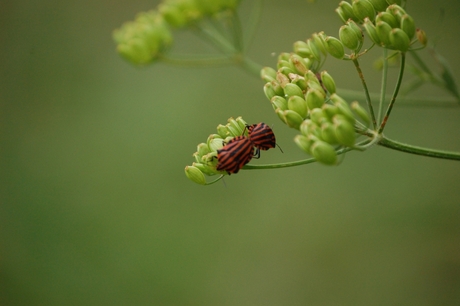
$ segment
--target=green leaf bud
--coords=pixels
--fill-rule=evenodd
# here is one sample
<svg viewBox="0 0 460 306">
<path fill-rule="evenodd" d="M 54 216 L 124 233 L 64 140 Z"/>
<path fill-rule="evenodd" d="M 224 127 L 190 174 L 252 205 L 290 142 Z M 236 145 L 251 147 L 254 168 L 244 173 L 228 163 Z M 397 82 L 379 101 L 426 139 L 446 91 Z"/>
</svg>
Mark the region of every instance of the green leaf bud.
<svg viewBox="0 0 460 306">
<path fill-rule="evenodd" d="M 266 96 L 270 101 L 276 94 L 273 84 L 273 82 L 269 82 L 265 84 L 263 89 Z"/>
<path fill-rule="evenodd" d="M 325 142 L 320 140 L 316 140 L 312 145 L 310 151 L 311 151 L 311 155 L 319 162 L 328 165 L 333 165 L 337 163 L 337 154 L 334 149 L 333 146 Z"/>
<path fill-rule="evenodd" d="M 354 14 L 352 6 L 349 2 L 343 1 L 342 0 L 339 4 L 339 7 L 335 10 L 336 12 L 344 23 L 345 23 L 350 19 L 355 20 L 356 22 L 357 19 Z"/>
<path fill-rule="evenodd" d="M 354 15 L 359 19 L 357 20 L 363 21 L 366 17 L 373 21 L 375 17 L 375 10 L 372 4 L 367 0 L 354 0 L 352 4 L 353 11 Z"/>
<path fill-rule="evenodd" d="M 415 23 L 413 19 L 410 15 L 406 14 L 401 17 L 401 28 L 407 35 L 410 40 L 414 37 L 416 30 Z"/>
<path fill-rule="evenodd" d="M 336 91 L 336 85 L 334 80 L 330 74 L 325 70 L 321 72 L 321 80 L 323 84 L 323 85 L 330 94 L 334 94 Z"/>
<path fill-rule="evenodd" d="M 295 84 L 289 83 L 284 87 L 284 92 L 286 97 L 288 98 L 294 96 L 304 97 L 304 95 L 301 88 Z"/>
<path fill-rule="evenodd" d="M 416 33 L 417 40 L 424 46 L 428 45 L 427 44 L 427 37 L 425 31 L 424 31 L 421 29 L 417 28 Z"/>
<path fill-rule="evenodd" d="M 311 147 L 313 144 L 313 140 L 312 140 L 307 137 L 303 135 L 297 135 L 294 137 L 294 141 L 298 146 L 298 147 L 304 151 L 309 154 L 311 154 L 311 150 L 310 152 Z"/>
<path fill-rule="evenodd" d="M 327 122 L 327 118 L 322 109 L 320 108 L 314 108 L 316 109 L 312 109 L 309 113 L 310 117 L 310 120 L 317 124 L 319 126 L 323 124 L 321 123 Z"/>
<path fill-rule="evenodd" d="M 333 103 L 337 108 L 338 114 L 340 114 L 344 116 L 351 124 L 354 124 L 355 120 L 354 116 L 347 102 L 337 94 L 333 94 L 329 97 Z"/>
<path fill-rule="evenodd" d="M 296 54 L 293 54 L 290 59 L 290 60 L 295 68 L 296 72 L 301 75 L 304 75 L 308 70 L 307 64 L 306 63 L 303 58 Z"/>
<path fill-rule="evenodd" d="M 380 46 L 382 44 L 378 34 L 374 25 L 368 18 L 365 18 L 363 25 L 369 37 L 372 41 L 374 43 Z"/>
<path fill-rule="evenodd" d="M 380 40 L 383 44 L 384 46 L 389 47 L 391 44 L 389 36 L 392 29 L 390 25 L 388 23 L 381 21 L 380 21 L 376 23 L 376 30 Z"/>
<path fill-rule="evenodd" d="M 290 127 L 298 130 L 300 126 L 304 119 L 296 112 L 291 110 L 284 110 L 286 111 L 281 111 L 286 121 L 286 124 Z"/>
<path fill-rule="evenodd" d="M 224 139 L 224 138 L 228 137 L 230 132 L 229 133 L 228 127 L 221 124 L 220 123 L 217 127 L 217 131 L 218 135 Z"/>
<path fill-rule="evenodd" d="M 186 166 L 185 169 L 185 173 L 188 178 L 197 184 L 206 185 L 206 180 L 203 173 L 196 167 L 192 166 Z"/>
<path fill-rule="evenodd" d="M 392 47 L 393 48 L 402 52 L 406 52 L 409 49 L 410 45 L 410 40 L 406 33 L 402 30 L 398 28 L 397 28 L 390 30 L 390 34 L 389 36 Z"/>
<path fill-rule="evenodd" d="M 332 56 L 336 58 L 341 59 L 344 57 L 345 53 L 344 48 L 342 42 L 338 39 L 334 37 L 330 36 L 328 36 L 325 41 L 326 43 L 326 47 L 328 51 Z"/>
<path fill-rule="evenodd" d="M 399 23 L 395 17 L 391 14 L 387 12 L 383 11 L 385 12 L 379 12 L 376 17 L 375 21 L 376 23 L 382 21 L 387 23 L 393 28 L 399 27 L 400 24 Z"/>
<path fill-rule="evenodd" d="M 303 91 L 307 90 L 308 85 L 304 77 L 299 76 L 301 75 L 295 74 L 289 74 L 289 78 L 291 79 L 291 83 L 292 83 L 300 87 L 302 90 Z"/>
<path fill-rule="evenodd" d="M 373 6 L 375 10 L 375 11 L 379 12 L 383 11 L 387 8 L 389 4 L 385 1 L 387 0 L 369 0 L 369 1 Z"/>
<path fill-rule="evenodd" d="M 325 101 L 325 96 L 317 89 L 311 88 L 307 91 L 306 96 L 306 100 L 308 108 L 311 112 L 314 108 L 318 108 L 322 107 Z"/>
<path fill-rule="evenodd" d="M 260 74 L 263 81 L 269 82 L 275 80 L 276 76 L 276 70 L 270 67 L 265 67 L 261 69 L 261 73 Z"/>
<path fill-rule="evenodd" d="M 356 101 L 355 101 L 351 103 L 351 109 L 356 113 L 359 118 L 363 120 L 366 126 L 369 126 L 371 121 L 370 118 L 370 116 L 366 109 L 365 109 Z"/>
<path fill-rule="evenodd" d="M 327 55 L 327 51 L 325 41 L 326 36 L 325 36 L 324 32 L 319 32 L 321 33 L 316 33 L 312 34 L 312 38 L 316 47 L 318 48 L 323 55 Z"/>
<path fill-rule="evenodd" d="M 310 49 L 307 43 L 303 41 L 296 41 L 293 46 L 294 53 L 302 57 L 303 58 L 308 58 L 312 57 L 312 54 Z"/>
<path fill-rule="evenodd" d="M 351 147 L 355 145 L 356 135 L 353 124 L 350 123 L 345 117 L 340 115 L 336 115 L 333 119 L 334 128 L 336 137 L 338 142 L 343 145 Z"/>
<path fill-rule="evenodd" d="M 286 99 L 282 97 L 278 96 L 274 96 L 271 100 L 272 105 L 275 111 L 277 109 L 284 110 L 288 109 L 288 105 Z"/>
<path fill-rule="evenodd" d="M 310 49 L 314 59 L 318 61 L 321 61 L 321 52 L 319 48 L 316 45 L 313 39 L 310 38 L 306 41 Z"/>
<path fill-rule="evenodd" d="M 308 136 L 312 135 L 317 137 L 320 136 L 320 129 L 318 125 L 311 120 L 309 120 L 307 119 L 302 122 L 300 126 L 300 131 L 304 136 Z"/>
<path fill-rule="evenodd" d="M 216 151 L 222 148 L 223 146 L 223 139 L 217 134 L 211 134 L 208 138 L 207 140 L 207 144 L 210 150 L 212 151 Z M 230 131 L 230 128 L 229 129 Z"/>
<path fill-rule="evenodd" d="M 288 102 L 288 109 L 294 111 L 299 114 L 302 118 L 306 118 L 308 113 L 307 103 L 306 102 L 303 98 L 296 96 L 292 96 L 288 99 L 287 104 Z"/>
<path fill-rule="evenodd" d="M 357 50 L 360 45 L 361 40 L 361 36 L 358 36 L 354 30 L 349 26 L 348 25 L 344 25 L 340 27 L 339 32 L 339 36 L 340 40 L 343 44 L 345 46 L 351 50 Z"/>
<path fill-rule="evenodd" d="M 276 75 L 276 79 L 277 83 L 279 83 L 281 88 L 283 88 L 288 84 L 290 83 L 290 80 L 287 74 L 281 73 L 283 72 L 278 71 Z M 283 92 L 280 94 L 284 94 L 284 90 Z M 278 92 L 277 93 L 278 95 Z"/>
<path fill-rule="evenodd" d="M 321 126 L 321 139 L 328 143 L 332 145 L 335 145 L 339 143 L 336 136 L 334 125 L 332 123 L 325 121 L 327 122 L 323 122 Z"/>
</svg>

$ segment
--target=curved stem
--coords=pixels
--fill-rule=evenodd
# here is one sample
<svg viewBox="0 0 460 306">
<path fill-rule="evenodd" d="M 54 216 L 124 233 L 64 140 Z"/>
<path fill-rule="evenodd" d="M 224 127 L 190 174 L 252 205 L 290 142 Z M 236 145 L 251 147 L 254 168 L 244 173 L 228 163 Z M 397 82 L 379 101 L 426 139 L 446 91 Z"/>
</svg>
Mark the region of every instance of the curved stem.
<svg viewBox="0 0 460 306">
<path fill-rule="evenodd" d="M 369 112 L 371 116 L 372 122 L 374 129 L 378 128 L 377 127 L 376 119 L 371 100 L 365 79 L 357 58 L 356 58 L 352 60 L 358 73 L 360 80 L 361 78 L 362 85 L 364 89 L 366 100 L 369 110 Z"/>
<path fill-rule="evenodd" d="M 381 140 L 379 141 L 378 145 L 379 145 L 392 149 L 408 153 L 425 156 L 430 157 L 445 159 L 454 160 L 460 160 L 460 153 L 458 152 L 447 151 L 441 150 L 437 150 L 426 148 L 411 145 L 402 143 L 394 140 L 392 140 L 383 136 Z"/>
</svg>

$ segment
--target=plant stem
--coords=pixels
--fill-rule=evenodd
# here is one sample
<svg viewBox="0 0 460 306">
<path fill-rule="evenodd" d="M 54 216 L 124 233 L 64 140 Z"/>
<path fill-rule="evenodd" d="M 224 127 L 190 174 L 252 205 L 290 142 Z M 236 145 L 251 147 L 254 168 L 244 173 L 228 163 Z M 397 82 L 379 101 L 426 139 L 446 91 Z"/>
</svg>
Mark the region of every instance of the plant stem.
<svg viewBox="0 0 460 306">
<path fill-rule="evenodd" d="M 454 160 L 460 160 L 460 153 L 458 152 L 447 151 L 430 149 L 411 145 L 402 143 L 394 140 L 392 140 L 383 136 L 381 140 L 379 141 L 378 145 L 379 145 L 392 149 L 408 153 L 425 156 L 430 157 L 445 159 Z"/>
<path fill-rule="evenodd" d="M 401 64 L 397 82 L 395 88 L 394 92 L 389 105 L 381 123 L 378 132 L 378 134 L 382 134 L 389 117 L 392 109 L 395 103 L 402 81 L 404 73 L 406 55 L 404 51 L 401 54 Z"/>
<path fill-rule="evenodd" d="M 388 52 L 387 48 L 383 48 L 383 63 L 382 76 L 381 91 L 379 103 L 379 109 L 377 118 L 377 122 L 381 122 L 382 115 L 383 113 L 383 109 L 385 101 L 386 88 L 387 82 L 388 62 L 387 56 Z"/>
<path fill-rule="evenodd" d="M 377 127 L 376 119 L 371 100 L 365 79 L 364 78 L 363 73 L 361 69 L 357 58 L 355 58 L 352 60 L 358 73 L 360 80 L 361 78 L 362 85 L 364 89 L 366 100 L 371 117 L 374 129 L 378 128 Z"/>
</svg>

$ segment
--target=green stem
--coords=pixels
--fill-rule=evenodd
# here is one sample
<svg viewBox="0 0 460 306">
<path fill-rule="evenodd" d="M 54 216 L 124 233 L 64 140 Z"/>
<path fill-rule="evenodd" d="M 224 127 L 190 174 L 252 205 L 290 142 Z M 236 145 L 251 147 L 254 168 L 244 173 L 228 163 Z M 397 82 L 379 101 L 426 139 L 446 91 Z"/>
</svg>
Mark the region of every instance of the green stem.
<svg viewBox="0 0 460 306">
<path fill-rule="evenodd" d="M 379 109 L 377 118 L 377 122 L 381 122 L 382 115 L 383 113 L 383 109 L 385 101 L 386 88 L 387 82 L 388 62 L 387 56 L 388 52 L 387 48 L 383 48 L 383 63 L 382 76 L 381 91 L 379 103 Z"/>
<path fill-rule="evenodd" d="M 401 54 L 401 64 L 397 82 L 395 88 L 394 92 L 389 105 L 378 130 L 378 134 L 382 134 L 390 115 L 392 109 L 395 103 L 402 81 L 404 73 L 406 55 L 403 51 Z"/>
<path fill-rule="evenodd" d="M 376 119 L 371 100 L 365 79 L 357 58 L 356 58 L 352 60 L 358 73 L 360 80 L 361 78 L 362 85 L 364 89 L 366 100 L 371 117 L 374 129 L 378 128 L 377 127 Z"/>
<path fill-rule="evenodd" d="M 454 160 L 460 160 L 460 153 L 458 152 L 447 151 L 430 149 L 411 145 L 402 143 L 394 140 L 389 139 L 383 136 L 378 145 L 380 145 L 392 149 L 408 153 L 425 156 L 430 157 L 445 159 Z"/>
<path fill-rule="evenodd" d="M 181 66 L 198 67 L 208 66 L 213 67 L 219 67 L 229 65 L 233 65 L 236 63 L 230 57 L 221 56 L 195 57 L 188 58 L 184 57 L 180 57 L 166 56 L 164 55 L 160 57 L 161 62 L 162 61 L 169 64 Z"/>
</svg>

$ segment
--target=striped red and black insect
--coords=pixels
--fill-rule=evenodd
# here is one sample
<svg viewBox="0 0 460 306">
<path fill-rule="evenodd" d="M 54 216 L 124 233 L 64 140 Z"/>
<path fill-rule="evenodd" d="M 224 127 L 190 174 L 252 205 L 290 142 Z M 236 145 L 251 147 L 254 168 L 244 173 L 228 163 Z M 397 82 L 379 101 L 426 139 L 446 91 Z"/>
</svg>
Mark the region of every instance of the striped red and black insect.
<svg viewBox="0 0 460 306">
<path fill-rule="evenodd" d="M 220 171 L 226 170 L 228 174 L 237 173 L 245 165 L 251 160 L 254 155 L 254 146 L 252 142 L 247 137 L 243 136 L 238 136 L 234 138 L 222 148 L 218 152 L 218 164 L 216 169 Z"/>
<path fill-rule="evenodd" d="M 255 156 L 260 157 L 260 150 L 267 150 L 276 146 L 276 139 L 272 129 L 266 124 L 261 122 L 257 124 L 247 125 L 246 126 L 248 130 L 248 137 L 256 148 Z M 282 151 L 280 147 L 278 146 L 280 149 Z"/>
</svg>

